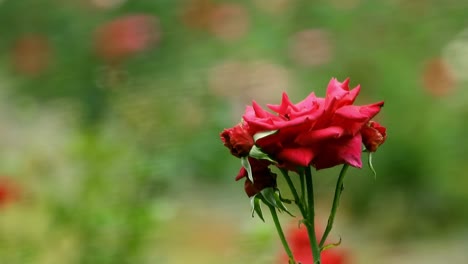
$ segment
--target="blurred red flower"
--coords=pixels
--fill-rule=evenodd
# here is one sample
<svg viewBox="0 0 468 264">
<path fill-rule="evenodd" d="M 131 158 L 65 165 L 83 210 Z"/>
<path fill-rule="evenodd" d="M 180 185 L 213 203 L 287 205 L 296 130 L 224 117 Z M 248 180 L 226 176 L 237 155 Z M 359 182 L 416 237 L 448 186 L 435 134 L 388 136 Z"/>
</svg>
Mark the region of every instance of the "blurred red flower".
<svg viewBox="0 0 468 264">
<path fill-rule="evenodd" d="M 454 73 L 447 63 L 443 59 L 439 58 L 435 58 L 426 62 L 423 70 L 422 77 L 423 86 L 426 92 L 435 97 L 441 97 L 446 96 L 450 94 L 455 90 L 456 86 L 456 79 Z"/>
<path fill-rule="evenodd" d="M 246 35 L 250 24 L 248 12 L 243 5 L 235 3 L 216 3 L 211 0 L 190 0 L 184 7 L 182 15 L 182 19 L 185 24 L 190 27 L 208 31 L 218 38 L 224 41 L 232 41 L 237 40 Z"/>
<path fill-rule="evenodd" d="M 314 262 L 307 231 L 306 227 L 299 228 L 295 226 L 289 229 L 287 234 L 288 242 L 290 246 L 296 262 L 303 264 L 313 264 Z M 321 256 L 321 264 L 350 264 L 350 257 L 347 251 L 339 247 L 323 250 Z M 278 264 L 283 264 L 288 263 L 288 257 L 284 252 L 279 259 Z M 319 233 L 316 228 L 316 233 L 319 234 Z"/>
<path fill-rule="evenodd" d="M 1 176 L 0 179 L 0 207 L 4 206 L 19 199 L 20 195 L 20 190 L 17 184 L 9 178 L 7 177 Z"/>
<path fill-rule="evenodd" d="M 220 39 L 226 41 L 232 41 L 237 40 L 241 38 L 247 34 L 249 27 L 249 16 L 247 10 L 243 6 L 239 4 L 229 3 L 225 3 L 216 5 L 211 14 L 210 19 L 210 29 L 211 33 Z"/>
<path fill-rule="evenodd" d="M 97 54 L 106 61 L 112 63 L 120 62 L 122 60 L 138 53 L 149 49 L 157 44 L 160 38 L 160 32 L 158 18 L 148 15 L 138 14 L 121 17 L 107 23 L 98 28 L 96 32 L 95 45 Z"/>
<path fill-rule="evenodd" d="M 212 13 L 216 5 L 210 0 L 189 0 L 184 8 L 182 15 L 182 20 L 187 26 L 199 29 L 205 29 L 209 28 Z"/>
<path fill-rule="evenodd" d="M 30 33 L 21 36 L 14 42 L 11 57 L 13 66 L 16 71 L 23 74 L 31 76 L 35 76 L 40 74 L 44 72 L 48 67 L 50 63 L 51 57 L 51 51 L 52 49 L 49 40 L 45 35 L 39 34 L 34 34 Z"/>
</svg>

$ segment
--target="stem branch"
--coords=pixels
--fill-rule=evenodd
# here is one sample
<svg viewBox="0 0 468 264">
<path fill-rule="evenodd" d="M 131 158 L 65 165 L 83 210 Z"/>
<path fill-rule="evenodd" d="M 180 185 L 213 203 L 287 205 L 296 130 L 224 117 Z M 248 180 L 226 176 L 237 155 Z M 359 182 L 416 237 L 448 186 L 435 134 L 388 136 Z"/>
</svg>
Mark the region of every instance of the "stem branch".
<svg viewBox="0 0 468 264">
<path fill-rule="evenodd" d="M 337 182 L 332 206 L 330 214 L 328 219 L 327 226 L 323 235 L 320 241 L 319 246 L 321 248 L 323 248 L 325 242 L 333 226 L 333 224 L 337 209 L 339 205 L 340 197 L 343 190 L 343 183 L 344 177 L 349 166 L 348 164 L 344 164 L 340 172 Z"/>
<path fill-rule="evenodd" d="M 281 169 L 281 171 L 293 195 L 295 202 L 304 218 L 306 218 L 306 212 L 304 204 L 303 204 L 291 179 L 288 174 L 288 171 L 286 170 Z"/>
</svg>

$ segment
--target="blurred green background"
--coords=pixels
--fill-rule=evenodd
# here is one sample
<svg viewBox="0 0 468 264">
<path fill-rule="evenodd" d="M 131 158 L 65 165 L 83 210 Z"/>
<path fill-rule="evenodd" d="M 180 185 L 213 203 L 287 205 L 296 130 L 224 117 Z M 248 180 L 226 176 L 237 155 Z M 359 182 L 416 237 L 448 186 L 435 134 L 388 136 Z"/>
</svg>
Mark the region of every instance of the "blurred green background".
<svg viewBox="0 0 468 264">
<path fill-rule="evenodd" d="M 0 0 L 0 263 L 16 264 L 93 263 L 275 263 L 282 250 L 270 218 L 264 225 L 258 218 L 251 218 L 249 200 L 243 190 L 243 183 L 233 181 L 241 165 L 220 142 L 219 132 L 238 123 L 245 108 L 253 99 L 262 104 L 279 102 L 285 90 L 295 103 L 313 91 L 324 97 L 327 82 L 333 77 L 343 80 L 350 76 L 352 86 L 361 84 L 360 105 L 385 100 L 385 105 L 378 119 L 388 130 L 388 140 L 373 157 L 378 175 L 375 181 L 368 167 L 350 170 L 332 238 L 343 238 L 342 248 L 351 253 L 350 263 L 468 263 L 468 138 L 468 2 L 461 0 L 394 0 L 382 1 L 360 0 L 246 0 L 242 1 L 174 0 Z M 319 223 L 325 226 L 337 169 L 316 173 Z M 296 220 L 283 216 L 284 225 L 294 225 Z"/>
</svg>

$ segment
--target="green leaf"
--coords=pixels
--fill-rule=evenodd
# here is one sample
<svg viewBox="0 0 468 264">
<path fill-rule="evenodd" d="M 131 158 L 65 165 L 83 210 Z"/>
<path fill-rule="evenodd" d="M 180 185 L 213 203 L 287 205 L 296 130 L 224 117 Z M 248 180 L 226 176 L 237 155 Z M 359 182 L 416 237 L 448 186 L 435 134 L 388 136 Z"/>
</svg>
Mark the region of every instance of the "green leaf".
<svg viewBox="0 0 468 264">
<path fill-rule="evenodd" d="M 241 157 L 241 162 L 242 166 L 246 169 L 248 175 L 247 175 L 249 180 L 253 183 L 254 183 L 252 171 L 251 166 L 249 162 L 248 157 Z"/>
<path fill-rule="evenodd" d="M 254 135 L 253 134 L 254 142 L 255 142 L 260 139 L 276 133 L 280 130 L 270 130 L 272 131 L 267 131 L 259 132 Z"/>
<path fill-rule="evenodd" d="M 252 216 L 253 218 L 254 216 L 254 214 L 257 213 L 257 214 L 262 221 L 265 222 L 262 211 L 260 201 L 262 200 L 256 195 L 252 197 L 251 198 Z"/>
<path fill-rule="evenodd" d="M 370 168 L 374 175 L 374 178 L 375 180 L 377 175 L 372 163 L 372 152 L 369 152 L 368 157 L 368 164 Z"/>
<path fill-rule="evenodd" d="M 251 149 L 249 153 L 249 156 L 257 159 L 264 159 L 270 161 L 274 163 L 276 163 L 276 161 L 275 161 L 268 156 L 268 154 L 264 153 L 260 148 L 254 145 Z"/>
</svg>

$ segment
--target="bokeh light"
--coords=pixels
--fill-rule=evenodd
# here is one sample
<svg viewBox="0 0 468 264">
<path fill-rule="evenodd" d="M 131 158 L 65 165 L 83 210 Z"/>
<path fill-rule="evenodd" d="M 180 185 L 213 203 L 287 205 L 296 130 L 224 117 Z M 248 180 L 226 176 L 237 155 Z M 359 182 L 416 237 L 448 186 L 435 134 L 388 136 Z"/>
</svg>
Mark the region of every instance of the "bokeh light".
<svg viewBox="0 0 468 264">
<path fill-rule="evenodd" d="M 439 58 L 438 58 L 427 61 L 424 67 L 423 78 L 423 84 L 427 92 L 432 95 L 438 97 L 447 95 L 453 91 L 456 85 L 455 78 L 453 73 L 447 63 Z"/>
<path fill-rule="evenodd" d="M 304 30 L 297 33 L 292 37 L 291 42 L 290 50 L 291 58 L 297 63 L 304 66 L 317 66 L 322 65 L 327 63 L 331 60 L 332 54 L 332 46 L 329 39 L 328 33 L 323 30 L 319 29 L 307 29 L 309 30 Z"/>
<path fill-rule="evenodd" d="M 159 23 L 157 17 L 146 15 L 138 14 L 136 15 L 131 15 L 119 18 L 100 26 L 96 31 L 96 50 L 97 54 L 108 62 L 117 62 L 123 59 L 147 50 L 154 46 L 159 42 L 160 36 Z"/>
</svg>

